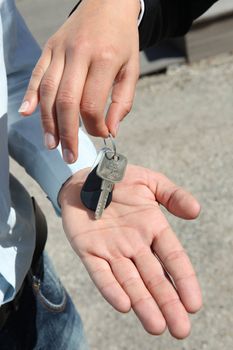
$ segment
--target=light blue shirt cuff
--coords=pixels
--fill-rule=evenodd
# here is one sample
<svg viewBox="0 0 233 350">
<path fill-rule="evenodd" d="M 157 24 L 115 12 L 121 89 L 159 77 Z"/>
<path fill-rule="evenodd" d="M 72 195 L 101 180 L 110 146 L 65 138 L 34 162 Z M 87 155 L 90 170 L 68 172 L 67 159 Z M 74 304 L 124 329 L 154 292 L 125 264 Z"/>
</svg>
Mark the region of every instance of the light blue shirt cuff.
<svg viewBox="0 0 233 350">
<path fill-rule="evenodd" d="M 58 214 L 60 214 L 60 208 L 57 200 L 59 192 L 62 186 L 67 180 L 70 177 L 79 170 L 87 167 L 91 167 L 96 157 L 96 151 L 90 139 L 80 127 L 79 132 L 79 159 L 73 164 L 69 165 L 65 163 L 62 157 L 60 145 L 57 149 L 51 151 L 46 149 L 43 143 L 43 134 L 40 121 L 37 115 L 32 116 L 34 117 L 23 118 L 17 122 L 11 124 L 9 132 L 9 150 L 10 154 L 18 163 L 24 167 L 28 174 L 36 180 L 45 192 L 52 203 Z"/>
</svg>

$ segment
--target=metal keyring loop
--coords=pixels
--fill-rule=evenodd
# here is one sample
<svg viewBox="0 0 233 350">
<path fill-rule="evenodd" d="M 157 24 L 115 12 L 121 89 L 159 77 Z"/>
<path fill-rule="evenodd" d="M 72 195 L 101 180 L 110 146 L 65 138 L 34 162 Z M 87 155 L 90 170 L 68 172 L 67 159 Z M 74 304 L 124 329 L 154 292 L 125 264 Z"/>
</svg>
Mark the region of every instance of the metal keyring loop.
<svg viewBox="0 0 233 350">
<path fill-rule="evenodd" d="M 112 149 L 113 154 L 111 158 L 114 158 L 115 157 L 117 153 L 116 149 L 116 145 L 114 139 L 110 133 L 109 132 L 109 137 L 106 139 L 104 139 L 104 143 L 106 147 L 108 147 L 107 144 L 107 140 L 110 140 L 111 141 Z M 107 152 L 106 153 L 107 155 Z"/>
</svg>

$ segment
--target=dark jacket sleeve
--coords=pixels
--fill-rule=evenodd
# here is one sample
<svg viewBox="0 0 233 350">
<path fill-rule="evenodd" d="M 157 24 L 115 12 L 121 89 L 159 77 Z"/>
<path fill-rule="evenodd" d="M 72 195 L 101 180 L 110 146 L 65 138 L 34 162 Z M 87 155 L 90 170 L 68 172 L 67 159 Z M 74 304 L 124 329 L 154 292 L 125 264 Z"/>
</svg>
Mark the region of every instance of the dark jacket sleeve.
<svg viewBox="0 0 233 350">
<path fill-rule="evenodd" d="M 209 8 L 218 0 L 144 0 L 145 6 L 145 10 L 143 18 L 139 27 L 140 51 L 148 47 L 156 44 L 165 39 L 166 39 L 183 35 L 187 33 L 191 26 L 193 21 L 206 11 Z M 71 15 L 76 9 L 81 1 L 80 0 L 69 15 Z"/>
<path fill-rule="evenodd" d="M 139 27 L 140 49 L 141 50 L 156 44 L 162 40 L 183 35 L 187 33 L 191 26 L 194 20 L 202 14 L 218 0 L 144 0 L 145 4 L 145 10 L 143 18 Z"/>
</svg>

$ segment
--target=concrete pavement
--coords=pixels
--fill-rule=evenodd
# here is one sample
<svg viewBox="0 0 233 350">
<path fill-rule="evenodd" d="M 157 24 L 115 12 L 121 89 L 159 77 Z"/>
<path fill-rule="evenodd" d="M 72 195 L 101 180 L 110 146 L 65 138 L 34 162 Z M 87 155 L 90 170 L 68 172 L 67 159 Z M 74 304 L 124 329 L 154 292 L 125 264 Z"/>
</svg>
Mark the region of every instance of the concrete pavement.
<svg viewBox="0 0 233 350">
<path fill-rule="evenodd" d="M 233 67 L 233 56 L 226 54 L 194 65 L 170 68 L 167 74 L 145 78 L 139 82 L 133 110 L 121 126 L 118 139 L 118 146 L 128 157 L 130 162 L 142 165 L 163 172 L 180 185 L 185 187 L 196 195 L 202 206 L 202 213 L 196 222 L 187 222 L 168 216 L 170 221 L 190 256 L 200 279 L 204 298 L 204 309 L 192 317 L 192 334 L 186 340 L 180 341 L 171 338 L 168 332 L 157 338 L 145 333 L 133 313 L 122 315 L 113 310 L 102 298 L 94 287 L 81 263 L 72 251 L 63 233 L 60 220 L 55 215 L 49 203 L 40 189 L 24 172 L 19 166 L 12 162 L 12 171 L 21 177 L 26 186 L 30 186 L 31 190 L 45 210 L 49 225 L 49 233 L 48 250 L 63 281 L 73 298 L 83 318 L 91 350 L 98 350 L 231 350 L 233 346 L 232 326 L 233 322 L 233 302 L 232 298 L 233 284 L 232 272 L 233 260 L 233 220 L 232 209 L 233 187 Z M 48 37 L 64 19 L 75 1 L 18 0 L 19 7 L 40 43 L 44 43 Z M 97 144 L 102 145 L 101 139 Z"/>
</svg>

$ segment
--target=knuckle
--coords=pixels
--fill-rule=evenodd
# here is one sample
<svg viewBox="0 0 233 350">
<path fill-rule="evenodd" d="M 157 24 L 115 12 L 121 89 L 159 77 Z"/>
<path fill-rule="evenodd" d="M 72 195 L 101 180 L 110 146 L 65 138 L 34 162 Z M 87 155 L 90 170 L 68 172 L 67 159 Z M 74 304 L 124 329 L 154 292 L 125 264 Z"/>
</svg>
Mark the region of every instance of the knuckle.
<svg viewBox="0 0 233 350">
<path fill-rule="evenodd" d="M 49 131 L 49 130 L 53 130 L 55 129 L 55 125 L 53 119 L 54 118 L 50 115 L 46 113 L 41 113 L 41 119 L 44 130 Z"/>
<path fill-rule="evenodd" d="M 108 137 L 108 133 L 107 133 L 101 129 L 98 128 L 94 126 L 86 125 L 86 129 L 89 135 L 96 137 L 108 138 L 106 137 Z"/>
<path fill-rule="evenodd" d="M 148 288 L 153 289 L 157 289 L 158 287 L 158 286 L 162 285 L 162 284 L 167 282 L 167 281 L 164 275 L 156 275 L 158 276 L 154 276 L 147 281 Z"/>
<path fill-rule="evenodd" d="M 113 280 L 109 282 L 103 281 L 100 282 L 99 287 L 100 291 L 104 293 L 104 291 L 110 288 L 111 287 L 112 287 L 117 284 L 117 282 Z"/>
<path fill-rule="evenodd" d="M 146 296 L 141 296 L 136 299 L 132 302 L 132 307 L 136 307 L 137 305 L 142 304 L 147 301 L 151 301 L 153 300 L 152 296 L 148 296 L 148 295 Z"/>
<path fill-rule="evenodd" d="M 43 51 L 52 51 L 53 47 L 55 46 L 57 41 L 55 36 L 53 34 L 47 41 L 46 43 Z"/>
<path fill-rule="evenodd" d="M 79 37 L 71 44 L 69 49 L 74 52 L 78 54 L 81 54 L 87 52 L 91 48 L 91 44 L 89 40 L 85 37 Z"/>
<path fill-rule="evenodd" d="M 37 64 L 34 68 L 32 72 L 32 76 L 33 78 L 37 78 L 43 76 L 44 74 L 44 68 L 41 64 Z"/>
<path fill-rule="evenodd" d="M 180 302 L 180 300 L 178 296 L 173 298 L 172 298 L 165 301 L 160 305 L 160 308 L 163 309 L 167 307 L 173 306 L 179 304 Z"/>
<path fill-rule="evenodd" d="M 77 139 L 77 135 L 78 131 L 73 127 L 74 128 L 69 127 L 63 123 L 62 125 L 59 125 L 59 134 L 61 139 L 68 145 L 72 145 L 73 141 L 76 141 Z"/>
<path fill-rule="evenodd" d="M 176 283 L 178 283 L 186 280 L 186 281 L 190 279 L 196 279 L 196 277 L 197 277 L 195 272 L 194 271 L 190 273 L 177 278 L 176 279 Z"/>
<path fill-rule="evenodd" d="M 56 102 L 57 107 L 63 109 L 71 108 L 76 105 L 76 100 L 72 94 L 68 91 L 64 90 L 58 94 Z"/>
<path fill-rule="evenodd" d="M 100 267 L 102 268 L 98 268 L 92 271 L 92 274 L 93 276 L 98 275 L 104 275 L 109 272 L 109 267 Z"/>
<path fill-rule="evenodd" d="M 166 262 L 172 262 L 176 260 L 182 260 L 187 258 L 187 256 L 184 250 L 182 249 L 180 250 L 173 251 L 168 254 L 165 259 Z"/>
<path fill-rule="evenodd" d="M 27 92 L 25 93 L 29 94 L 33 94 L 37 93 L 37 88 L 36 90 L 35 85 L 34 87 L 32 83 L 30 83 L 27 88 Z M 25 98 L 26 100 L 26 97 Z"/>
<path fill-rule="evenodd" d="M 75 55 L 75 57 L 81 56 L 89 52 L 92 46 L 94 45 L 91 45 L 90 40 L 85 36 L 79 36 L 75 38 L 74 38 L 70 44 L 69 42 L 69 44 L 66 51 L 67 51 L 67 54 Z"/>
<path fill-rule="evenodd" d="M 132 276 L 129 277 L 122 282 L 122 286 L 123 288 L 127 288 L 133 286 L 134 286 L 140 281 L 140 277 Z"/>
<path fill-rule="evenodd" d="M 56 84 L 53 78 L 49 77 L 46 77 L 42 80 L 40 88 L 40 92 L 42 96 L 46 96 L 46 95 L 51 93 L 52 92 L 56 89 Z"/>
<path fill-rule="evenodd" d="M 81 101 L 80 108 L 81 115 L 86 116 L 89 118 L 94 119 L 96 119 L 98 116 L 98 109 L 96 103 L 94 101 L 86 100 L 85 99 Z"/>
<path fill-rule="evenodd" d="M 64 130 L 60 131 L 59 129 L 59 136 L 63 146 L 66 145 L 66 149 L 67 147 L 70 148 L 71 144 L 71 136 L 68 131 L 69 130 Z"/>
<path fill-rule="evenodd" d="M 117 53 L 113 46 L 109 46 L 101 49 L 95 56 L 95 60 L 101 64 L 101 65 L 105 66 L 111 64 L 114 59 L 116 59 L 117 55 Z"/>
</svg>

